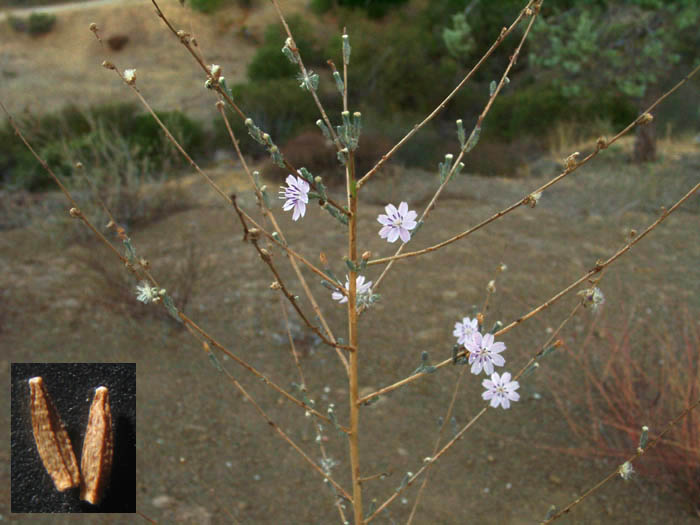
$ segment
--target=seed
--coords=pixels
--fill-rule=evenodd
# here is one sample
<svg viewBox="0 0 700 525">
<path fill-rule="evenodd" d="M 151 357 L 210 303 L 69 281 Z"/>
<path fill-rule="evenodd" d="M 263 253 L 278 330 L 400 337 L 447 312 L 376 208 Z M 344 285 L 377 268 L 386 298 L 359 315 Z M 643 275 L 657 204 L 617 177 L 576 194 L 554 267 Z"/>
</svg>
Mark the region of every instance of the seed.
<svg viewBox="0 0 700 525">
<path fill-rule="evenodd" d="M 99 503 L 102 497 L 104 490 L 108 484 L 111 471 L 113 452 L 113 438 L 112 421 L 109 400 L 108 389 L 101 385 L 96 390 L 90 409 L 87 429 L 82 451 L 81 464 L 82 477 L 80 495 L 81 499 L 89 502 L 95 505 Z"/>
<path fill-rule="evenodd" d="M 57 490 L 61 491 L 78 486 L 80 482 L 80 475 L 75 455 L 67 432 L 46 389 L 42 377 L 29 378 L 30 394 L 30 411 L 34 436 L 40 457 Z"/>
</svg>

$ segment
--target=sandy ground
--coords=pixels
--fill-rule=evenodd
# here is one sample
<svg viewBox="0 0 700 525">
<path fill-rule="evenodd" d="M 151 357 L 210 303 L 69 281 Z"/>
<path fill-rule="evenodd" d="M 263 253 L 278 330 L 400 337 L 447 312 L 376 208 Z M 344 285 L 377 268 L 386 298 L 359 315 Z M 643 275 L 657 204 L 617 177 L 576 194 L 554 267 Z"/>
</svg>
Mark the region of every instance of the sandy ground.
<svg viewBox="0 0 700 525">
<path fill-rule="evenodd" d="M 57 110 L 70 101 L 83 105 L 137 100 L 115 75 L 100 66 L 103 60 L 111 60 L 119 69 L 136 68 L 138 77 L 138 87 L 154 108 L 161 110 L 181 110 L 200 119 L 212 119 L 215 97 L 206 95 L 203 72 L 156 15 L 149 0 L 110 1 L 105 5 L 101 2 L 74 4 L 74 9 L 64 11 L 62 6 L 51 7 L 59 10 L 55 27 L 51 33 L 36 38 L 13 31 L 7 22 L 0 22 L 0 97 L 11 112 L 18 114 L 25 110 L 40 112 Z M 164 0 L 159 4 L 177 28 L 181 28 L 196 36 L 206 63 L 219 63 L 230 84 L 245 80 L 247 63 L 254 53 L 255 39 L 261 35 L 265 26 L 277 18 L 268 1 L 247 13 L 235 7 L 224 10 L 211 17 L 181 7 L 177 0 Z M 93 22 L 98 25 L 103 41 L 114 35 L 128 36 L 129 42 L 120 52 L 99 44 L 87 27 Z M 297 8 L 302 2 L 294 1 L 284 6 L 290 12 Z M 244 24 L 247 29 L 246 36 L 240 31 Z"/>
<path fill-rule="evenodd" d="M 49 13 L 53 14 L 70 13 L 84 9 L 91 9 L 109 7 L 120 5 L 122 6 L 134 3 L 143 3 L 142 0 L 94 0 L 90 2 L 68 2 L 61 4 L 23 8 L 5 8 L 0 11 L 0 21 L 3 21 L 6 17 L 13 16 L 24 17 L 34 13 Z"/>
</svg>

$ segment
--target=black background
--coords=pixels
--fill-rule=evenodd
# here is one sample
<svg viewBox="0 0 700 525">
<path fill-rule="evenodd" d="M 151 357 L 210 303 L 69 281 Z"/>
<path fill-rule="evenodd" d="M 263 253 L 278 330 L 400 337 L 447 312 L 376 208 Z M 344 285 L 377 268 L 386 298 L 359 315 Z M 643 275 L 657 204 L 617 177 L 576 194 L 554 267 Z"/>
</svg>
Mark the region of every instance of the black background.
<svg viewBox="0 0 700 525">
<path fill-rule="evenodd" d="M 91 512 L 116 513 L 135 513 L 136 433 L 136 367 L 135 363 L 29 363 L 21 364 L 13 363 L 11 370 L 11 507 L 12 513 Z M 32 428 L 29 404 L 30 399 L 28 379 L 40 375 L 67 430 L 79 465 L 83 441 L 88 421 L 89 409 L 97 386 L 108 387 L 114 434 L 114 456 L 110 482 L 99 505 L 94 506 L 79 499 L 79 488 L 58 492 L 44 467 L 35 444 Z"/>
</svg>

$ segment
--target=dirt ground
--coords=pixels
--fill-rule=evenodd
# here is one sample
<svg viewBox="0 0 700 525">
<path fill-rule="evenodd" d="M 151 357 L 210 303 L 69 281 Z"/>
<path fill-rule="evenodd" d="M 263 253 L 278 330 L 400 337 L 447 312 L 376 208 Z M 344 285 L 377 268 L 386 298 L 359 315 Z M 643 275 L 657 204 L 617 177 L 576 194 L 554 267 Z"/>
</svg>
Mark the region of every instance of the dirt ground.
<svg viewBox="0 0 700 525">
<path fill-rule="evenodd" d="M 287 444 L 281 441 L 210 361 L 187 332 L 133 298 L 133 285 L 96 244 L 63 243 L 32 228 L 0 234 L 3 302 L 0 338 L 3 348 L 2 379 L 8 379 L 9 362 L 36 361 L 137 362 L 138 385 L 138 510 L 160 523 L 337 523 L 330 492 Z M 404 377 L 417 367 L 423 350 L 436 362 L 450 356 L 453 323 L 483 301 L 485 288 L 500 261 L 509 268 L 498 280 L 487 321 L 510 321 L 534 307 L 622 245 L 625 228 L 641 229 L 655 217 L 637 208 L 614 214 L 619 205 L 584 198 L 580 189 L 600 185 L 611 172 L 591 167 L 544 195 L 537 209 L 523 209 L 439 253 L 395 266 L 381 287 L 382 301 L 361 320 L 361 386 L 364 393 Z M 522 383 L 522 401 L 509 411 L 490 411 L 436 467 L 417 517 L 419 523 L 525 524 L 541 520 L 550 504 L 564 505 L 615 467 L 612 463 L 561 456 L 539 447 L 576 444 L 554 407 L 541 374 L 556 374 L 556 369 L 542 369 Z M 251 247 L 243 243 L 236 217 L 203 186 L 193 184 L 198 206 L 131 233 L 137 250 L 150 258 L 157 276 L 183 261 L 189 242 L 204 247 L 200 266 L 202 273 L 186 311 L 224 344 L 286 388 L 299 379 L 287 348 L 278 295 L 269 289 L 271 278 Z M 390 472 L 388 479 L 367 482 L 366 499 L 382 501 L 398 486 L 405 471 L 415 471 L 430 451 L 437 429 L 437 416 L 445 410 L 457 372 L 450 366 L 362 410 L 363 471 L 369 473 Z M 609 304 L 659 305 L 673 296 L 698 311 L 698 214 L 680 211 L 609 270 L 603 287 Z M 626 483 L 618 478 L 577 508 L 563 523 L 697 523 L 677 494 L 640 477 Z M 417 248 L 466 228 L 532 190 L 541 180 L 512 180 L 464 176 L 455 181 L 414 242 Z M 345 421 L 346 382 L 336 357 L 305 331 L 291 312 L 292 330 L 301 355 L 310 395 L 323 409 L 335 402 L 340 420 Z M 301 224 L 295 224 L 277 208 L 290 243 L 312 260 L 325 250 L 337 274 L 342 274 L 343 229 L 314 207 Z M 315 459 L 320 458 L 311 421 L 228 360 L 220 361 L 250 391 L 270 416 Z M 547 327 L 555 326 L 576 301 L 573 295 L 505 336 L 507 361 L 516 369 L 545 338 Z M 397 200 L 400 194 L 426 195 L 435 182 L 428 174 L 377 178 L 366 194 L 369 201 Z M 389 255 L 390 249 L 376 234 L 380 204 L 368 204 L 360 213 L 360 245 L 378 255 Z M 456 421 L 463 424 L 482 407 L 479 382 L 468 373 L 457 401 Z M 339 463 L 333 470 L 339 482 L 348 487 L 346 445 L 333 428 L 323 430 L 329 456 Z M 309 279 L 336 334 L 343 336 L 344 310 L 333 303 L 328 292 L 313 278 Z M 376 522 L 405 522 L 415 490 L 411 490 Z M 10 516 L 6 492 L 0 502 L 3 519 L 66 524 L 71 519 Z M 229 183 L 240 192 L 243 207 L 253 208 L 252 196 L 238 181 Z M 591 320 L 585 316 L 575 319 L 563 336 L 571 337 Z M 92 523 L 133 523 L 133 517 L 106 516 Z M 118 304 L 109 290 L 125 286 L 124 303 Z M 106 282 L 98 268 L 113 264 L 112 282 Z M 284 277 L 290 279 L 290 269 L 276 256 Z M 3 404 L 2 421 L 9 421 L 8 406 Z M 0 482 L 9 479 L 5 460 Z M 378 272 L 372 268 L 367 278 L 376 279 Z"/>
<path fill-rule="evenodd" d="M 339 523 L 331 492 L 212 364 L 193 337 L 156 308 L 135 301 L 135 283 L 102 246 L 75 233 L 82 225 L 57 218 L 60 211 L 27 227 L 0 232 L 0 383 L 8 385 L 12 362 L 134 362 L 137 366 L 137 510 L 159 523 L 211 524 L 230 523 Z M 682 150 L 661 149 L 662 161 L 651 168 L 630 168 L 622 161 L 628 142 L 546 192 L 536 209 L 523 208 L 437 253 L 395 265 L 378 291 L 383 297 L 361 320 L 360 384 L 363 395 L 405 377 L 418 367 L 423 350 L 434 363 L 451 356 L 453 323 L 483 305 L 486 287 L 501 262 L 509 267 L 497 280 L 486 323 L 512 321 L 538 305 L 622 246 L 631 227 L 640 231 L 697 181 L 700 153 L 694 144 Z M 547 380 L 557 376 L 556 359 L 521 382 L 521 400 L 510 411 L 490 410 L 436 466 L 414 523 L 513 525 L 539 522 L 553 503 L 562 507 L 617 467 L 611 462 L 555 454 L 546 447 L 579 446 L 554 405 Z M 252 247 L 241 241 L 241 227 L 233 211 L 200 181 L 192 176 L 183 180 L 193 202 L 190 208 L 130 232 L 138 253 L 150 259 L 155 277 L 169 290 L 190 289 L 185 312 L 220 341 L 289 391 L 300 380 L 288 348 L 278 293 L 269 288 L 272 278 Z M 85 104 L 125 98 L 125 88 L 98 65 L 105 56 L 86 26 L 94 20 L 109 34 L 126 33 L 131 39 L 125 50 L 108 57 L 121 67 L 139 70 L 139 86 L 156 108 L 185 109 L 196 116 L 211 115 L 211 99 L 202 96 L 202 76 L 180 46 L 175 46 L 145 4 L 60 15 L 55 32 L 36 40 L 16 34 L 0 43 L 0 96 L 12 111 L 55 107 L 78 95 Z M 365 507 L 389 498 L 407 471 L 415 472 L 430 453 L 459 369 L 447 367 L 361 410 L 362 471 L 368 475 L 384 472 L 390 476 L 365 482 Z M 602 286 L 608 300 L 601 316 L 629 306 L 657 310 L 675 302 L 699 313 L 700 197 L 696 197 L 608 270 Z M 618 477 L 559 522 L 574 524 L 698 524 L 677 492 L 639 476 L 625 483 Z M 416 250 L 464 230 L 533 191 L 546 178 L 501 179 L 464 175 L 452 183 L 412 245 Z M 425 203 L 437 183 L 435 174 L 397 171 L 379 175 L 362 190 L 365 204 L 360 211 L 360 248 L 382 257 L 394 251 L 378 237 L 376 217 L 387 202 Z M 307 331 L 287 305 L 309 392 L 322 412 L 334 402 L 340 422 L 347 422 L 347 382 L 336 356 Z M 238 35 L 240 11 L 223 14 L 212 26 L 205 17 L 183 11 L 175 0 L 164 2 L 185 29 L 194 29 L 210 62 L 225 64 L 225 75 L 240 79 L 255 46 Z M 344 229 L 320 209 L 310 206 L 304 221 L 294 224 L 277 203 L 275 211 L 291 245 L 314 262 L 324 250 L 336 275 L 343 275 Z M 317 462 L 320 457 L 313 421 L 227 358 L 219 361 L 251 393 L 268 415 Z M 573 294 L 505 336 L 507 369 L 518 370 L 576 303 Z M 0 452 L 0 521 L 31 523 L 145 523 L 132 515 L 36 516 L 10 514 L 9 449 Z M 212 173 L 227 191 L 237 191 L 242 206 L 254 213 L 254 198 L 237 164 L 219 164 Z M 457 399 L 456 421 L 463 425 L 482 408 L 480 380 L 467 373 Z M 335 428 L 323 428 L 323 442 L 334 461 L 333 478 L 349 488 L 347 445 Z M 345 312 L 309 272 L 304 272 L 336 336 L 344 337 Z M 417 490 L 412 487 L 374 523 L 405 523 Z M 571 341 L 590 324 L 588 313 L 573 320 L 562 336 Z M 274 16 L 266 7 L 245 22 L 255 34 Z M 282 255 L 274 259 L 295 294 L 303 295 Z M 9 401 L 2 399 L 0 421 L 9 429 Z M 375 281 L 380 271 L 371 266 L 366 277 Z"/>
</svg>

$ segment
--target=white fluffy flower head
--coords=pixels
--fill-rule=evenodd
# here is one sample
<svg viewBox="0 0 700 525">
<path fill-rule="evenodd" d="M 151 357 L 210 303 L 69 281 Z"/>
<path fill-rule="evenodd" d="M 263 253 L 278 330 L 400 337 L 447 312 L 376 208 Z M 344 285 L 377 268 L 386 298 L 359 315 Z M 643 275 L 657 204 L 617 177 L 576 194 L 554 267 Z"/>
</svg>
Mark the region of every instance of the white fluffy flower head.
<svg viewBox="0 0 700 525">
<path fill-rule="evenodd" d="M 137 299 L 145 304 L 146 304 L 160 300 L 160 288 L 150 286 L 147 282 L 143 281 L 141 284 L 137 285 Z"/>
<path fill-rule="evenodd" d="M 365 282 L 365 277 L 359 274 L 356 278 L 356 287 L 357 303 L 360 304 L 371 296 L 371 291 L 372 281 Z M 348 297 L 337 291 L 332 293 L 332 298 L 342 304 L 347 303 Z M 349 279 L 346 274 L 346 280 L 345 287 L 346 291 L 349 290 Z"/>
<path fill-rule="evenodd" d="M 126 69 L 124 72 L 124 78 L 127 83 L 127 84 L 132 85 L 135 83 L 136 77 L 136 69 Z"/>
</svg>

